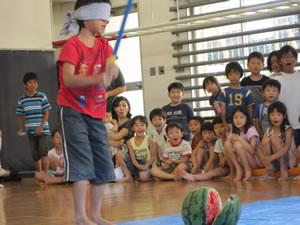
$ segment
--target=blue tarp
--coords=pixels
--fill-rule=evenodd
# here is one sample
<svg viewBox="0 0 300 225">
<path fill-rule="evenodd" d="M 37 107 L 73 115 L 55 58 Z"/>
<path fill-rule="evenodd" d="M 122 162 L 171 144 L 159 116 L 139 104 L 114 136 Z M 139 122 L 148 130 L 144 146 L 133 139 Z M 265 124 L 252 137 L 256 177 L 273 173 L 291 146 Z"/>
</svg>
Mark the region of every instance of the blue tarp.
<svg viewBox="0 0 300 225">
<path fill-rule="evenodd" d="M 242 204 L 242 211 L 240 219 L 237 225 L 300 225 L 300 197 L 290 197 L 276 200 L 268 201 L 259 201 L 247 204 Z M 151 224 L 160 225 L 184 225 L 180 214 L 177 215 L 141 220 L 129 222 L 118 224 L 121 225 L 153 225 Z"/>
</svg>

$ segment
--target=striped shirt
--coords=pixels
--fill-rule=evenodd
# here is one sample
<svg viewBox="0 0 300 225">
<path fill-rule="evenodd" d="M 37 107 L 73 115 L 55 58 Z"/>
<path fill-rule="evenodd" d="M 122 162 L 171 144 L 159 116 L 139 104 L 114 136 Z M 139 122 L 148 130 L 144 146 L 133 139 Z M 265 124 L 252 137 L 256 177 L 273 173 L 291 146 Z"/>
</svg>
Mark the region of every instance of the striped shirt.
<svg viewBox="0 0 300 225">
<path fill-rule="evenodd" d="M 179 160 L 183 159 L 183 157 L 187 156 L 191 156 L 192 155 L 192 151 L 191 146 L 188 141 L 182 140 L 177 146 L 173 146 L 169 143 L 166 145 L 164 150 L 163 157 L 164 160 L 169 160 L 167 159 L 175 160 Z"/>
<path fill-rule="evenodd" d="M 18 100 L 16 114 L 19 115 L 24 115 L 25 119 L 25 129 L 27 133 L 29 133 L 33 134 L 34 131 L 39 127 L 43 120 L 44 113 L 49 110 L 51 109 L 51 107 L 45 94 L 38 91 L 35 95 L 30 97 L 25 95 L 21 96 Z M 41 135 L 49 135 L 50 133 L 49 126 L 47 121 L 44 126 Z"/>
</svg>

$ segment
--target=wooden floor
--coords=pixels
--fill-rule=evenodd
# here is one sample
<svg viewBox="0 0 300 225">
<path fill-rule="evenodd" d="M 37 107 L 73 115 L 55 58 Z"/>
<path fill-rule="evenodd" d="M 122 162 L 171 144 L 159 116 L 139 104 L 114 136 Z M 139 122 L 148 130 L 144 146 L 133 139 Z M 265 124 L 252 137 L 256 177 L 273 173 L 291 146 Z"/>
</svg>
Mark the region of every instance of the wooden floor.
<svg viewBox="0 0 300 225">
<path fill-rule="evenodd" d="M 217 181 L 190 183 L 184 182 L 164 182 L 142 183 L 137 182 L 116 184 L 107 184 L 106 189 L 106 194 L 103 206 L 102 213 L 105 218 L 117 224 L 118 223 L 140 219 L 151 218 L 161 216 L 166 216 L 180 213 L 183 200 L 189 191 L 198 186 L 208 186 L 215 187 L 220 193 L 223 203 L 226 201 L 230 194 L 237 193 L 240 198 L 242 203 L 248 203 L 261 200 L 272 200 L 284 197 L 295 196 L 300 196 L 300 183 L 289 181 L 285 183 L 280 183 L 275 180 L 270 180 L 264 183 L 259 183 L 255 180 L 250 182 L 229 182 Z M 6 186 L 0 189 L 0 225 L 74 225 L 74 214 L 72 198 L 71 185 L 45 185 L 37 184 L 33 179 L 27 178 L 21 181 L 17 181 L 2 183 Z"/>
</svg>

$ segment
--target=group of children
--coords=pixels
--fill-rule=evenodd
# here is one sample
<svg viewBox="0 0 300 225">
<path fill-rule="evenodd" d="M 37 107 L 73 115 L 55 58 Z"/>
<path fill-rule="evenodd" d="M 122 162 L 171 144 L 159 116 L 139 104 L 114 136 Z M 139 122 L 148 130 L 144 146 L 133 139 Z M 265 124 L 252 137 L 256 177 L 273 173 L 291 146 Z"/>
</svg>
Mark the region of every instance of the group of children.
<svg viewBox="0 0 300 225">
<path fill-rule="evenodd" d="M 211 76 L 204 79 L 203 86 L 206 91 L 212 94 L 210 102 L 216 114 L 212 122 L 204 122 L 202 118 L 194 115 L 192 108 L 187 104 L 181 102 L 183 96 L 184 86 L 176 81 L 168 86 L 168 93 L 171 103 L 163 107 L 152 110 L 150 114 L 150 121 L 155 129 L 150 136 L 146 135 L 148 124 L 146 116 L 137 116 L 131 119 L 129 100 L 123 97 L 116 98 L 112 105 L 112 116 L 116 121 L 106 128 L 112 131 L 108 135 L 103 122 L 106 108 L 105 89 L 119 73 L 117 66 L 108 58 L 112 56 L 112 48 L 105 39 L 94 37 L 103 33 L 109 21 L 111 7 L 109 0 L 76 0 L 74 14 L 69 14 L 62 32 L 67 35 L 70 31 L 77 34 L 70 38 L 63 47 L 58 60 L 60 88 L 57 102 L 60 107 L 60 134 L 56 131 L 52 133 L 52 140 L 55 145 L 55 150 L 48 154 L 50 133 L 47 120 L 51 108 L 45 95 L 36 91 L 38 84 L 36 75 L 30 72 L 24 76 L 26 94 L 19 98 L 17 110 L 18 120 L 18 135 L 24 135 L 23 125 L 25 116 L 25 129 L 28 136 L 37 171 L 37 179 L 49 183 L 64 180 L 72 183 L 76 224 L 113 224 L 101 217 L 101 209 L 104 193 L 104 184 L 115 180 L 113 161 L 109 159 L 114 155 L 116 166 L 120 166 L 125 174 L 123 181 L 135 178 L 144 181 L 178 179 L 195 180 L 205 180 L 220 176 L 236 181 L 249 179 L 256 168 L 266 168 L 266 174 L 259 180 L 263 180 L 272 172 L 279 169 L 281 173 L 280 181 L 286 180 L 288 176 L 287 168 L 291 168 L 297 165 L 295 145 L 293 145 L 293 133 L 296 137 L 296 144 L 300 144 L 299 110 L 293 110 L 298 103 L 294 99 L 287 99 L 290 94 L 289 84 L 298 82 L 299 73 L 294 68 L 297 58 L 297 52 L 290 46 L 283 48 L 278 52 L 270 54 L 268 61 L 268 68 L 276 73 L 272 80 L 260 74 L 264 64 L 264 57 L 258 52 L 251 53 L 248 58 L 248 65 L 251 75 L 240 82 L 244 71 L 238 62 L 230 62 L 225 69 L 225 73 L 230 82 L 229 87 L 222 90 L 216 79 Z M 85 204 L 89 182 L 91 189 L 91 218 L 87 217 Z M 41 163 L 46 173 L 50 167 L 56 171 L 56 177 L 44 175 Z M 290 127 L 288 121 L 288 115 L 292 122 Z M 253 104 L 257 105 L 253 115 Z M 62 163 L 62 150 L 65 157 Z M 277 101 L 278 96 L 282 102 Z M 300 180 L 300 176 L 294 179 Z"/>
<path fill-rule="evenodd" d="M 288 110 L 284 103 L 278 100 L 281 93 L 281 84 L 276 78 L 281 77 L 285 70 L 284 63 L 280 63 L 287 53 L 298 59 L 292 46 L 285 46 L 279 51 L 271 53 L 268 59 L 268 68 L 276 73 L 272 76 L 272 79 L 259 73 L 264 68 L 264 58 L 260 52 L 252 52 L 248 58 L 248 65 L 251 75 L 240 81 L 243 75 L 243 70 L 239 63 L 235 62 L 227 63 L 225 73 L 230 82 L 229 87 L 221 90 L 219 83 L 213 76 L 206 77 L 203 82 L 203 89 L 212 94 L 209 100 L 217 116 L 211 122 L 205 122 L 200 116 L 193 116 L 193 111 L 189 105 L 181 102 L 184 89 L 182 83 L 176 82 L 169 85 L 168 90 L 171 103 L 161 108 L 154 109 L 150 114 L 150 121 L 155 129 L 151 138 L 145 134 L 148 123 L 146 117 L 142 116 L 134 117 L 131 121 L 131 127 L 135 134 L 127 143 L 129 151 L 125 161 L 121 167 L 126 172 L 124 180 L 130 180 L 132 176 L 143 181 L 157 180 L 184 179 L 192 181 L 197 180 L 206 180 L 216 177 L 224 177 L 225 180 L 248 181 L 253 174 L 255 169 L 265 168 L 265 174 L 258 179 L 262 182 L 275 171 L 281 170 L 279 181 L 285 181 L 288 177 L 288 169 L 296 167 L 298 163 L 298 158 L 293 129 L 288 120 Z M 137 124 L 143 124 L 143 130 L 136 130 Z M 140 153 L 136 153 L 138 148 L 143 150 L 144 159 Z M 148 144 L 140 145 L 145 138 Z M 252 92 L 255 88 L 257 92 L 255 97 Z M 295 180 L 299 180 L 300 176 L 296 176 Z M 297 150 L 300 154 L 300 146 Z"/>
</svg>

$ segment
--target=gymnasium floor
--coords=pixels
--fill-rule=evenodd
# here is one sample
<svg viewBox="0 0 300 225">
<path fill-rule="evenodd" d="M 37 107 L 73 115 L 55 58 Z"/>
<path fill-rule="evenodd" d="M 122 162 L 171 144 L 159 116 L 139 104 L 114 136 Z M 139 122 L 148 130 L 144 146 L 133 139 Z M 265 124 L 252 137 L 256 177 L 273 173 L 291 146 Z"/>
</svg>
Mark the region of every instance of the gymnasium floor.
<svg viewBox="0 0 300 225">
<path fill-rule="evenodd" d="M 189 183 L 182 181 L 176 182 L 170 181 L 147 183 L 142 183 L 136 182 L 107 184 L 102 213 L 105 218 L 117 224 L 153 224 L 153 222 L 146 223 L 138 222 L 128 222 L 138 220 L 175 215 L 174 219 L 180 220 L 180 216 L 176 215 L 181 213 L 181 207 L 184 197 L 194 188 L 200 186 L 206 186 L 215 187 L 221 195 L 224 204 L 231 193 L 236 193 L 240 198 L 242 203 L 250 203 L 258 201 L 266 201 L 280 199 L 293 196 L 300 196 L 300 184 L 290 180 L 284 183 L 279 183 L 274 178 L 264 183 L 259 183 L 255 178 L 250 182 L 233 182 L 213 181 Z M 74 225 L 74 214 L 72 198 L 71 185 L 48 185 L 37 184 L 33 178 L 25 178 L 20 181 L 14 181 L 2 183 L 6 186 L 0 189 L 0 225 Z M 170 222 L 156 223 L 154 224 L 175 224 Z M 299 206 L 297 217 L 300 213 L 300 208 Z M 181 221 L 177 224 L 183 224 Z M 246 223 L 249 224 L 257 224 L 255 223 Z"/>
</svg>

